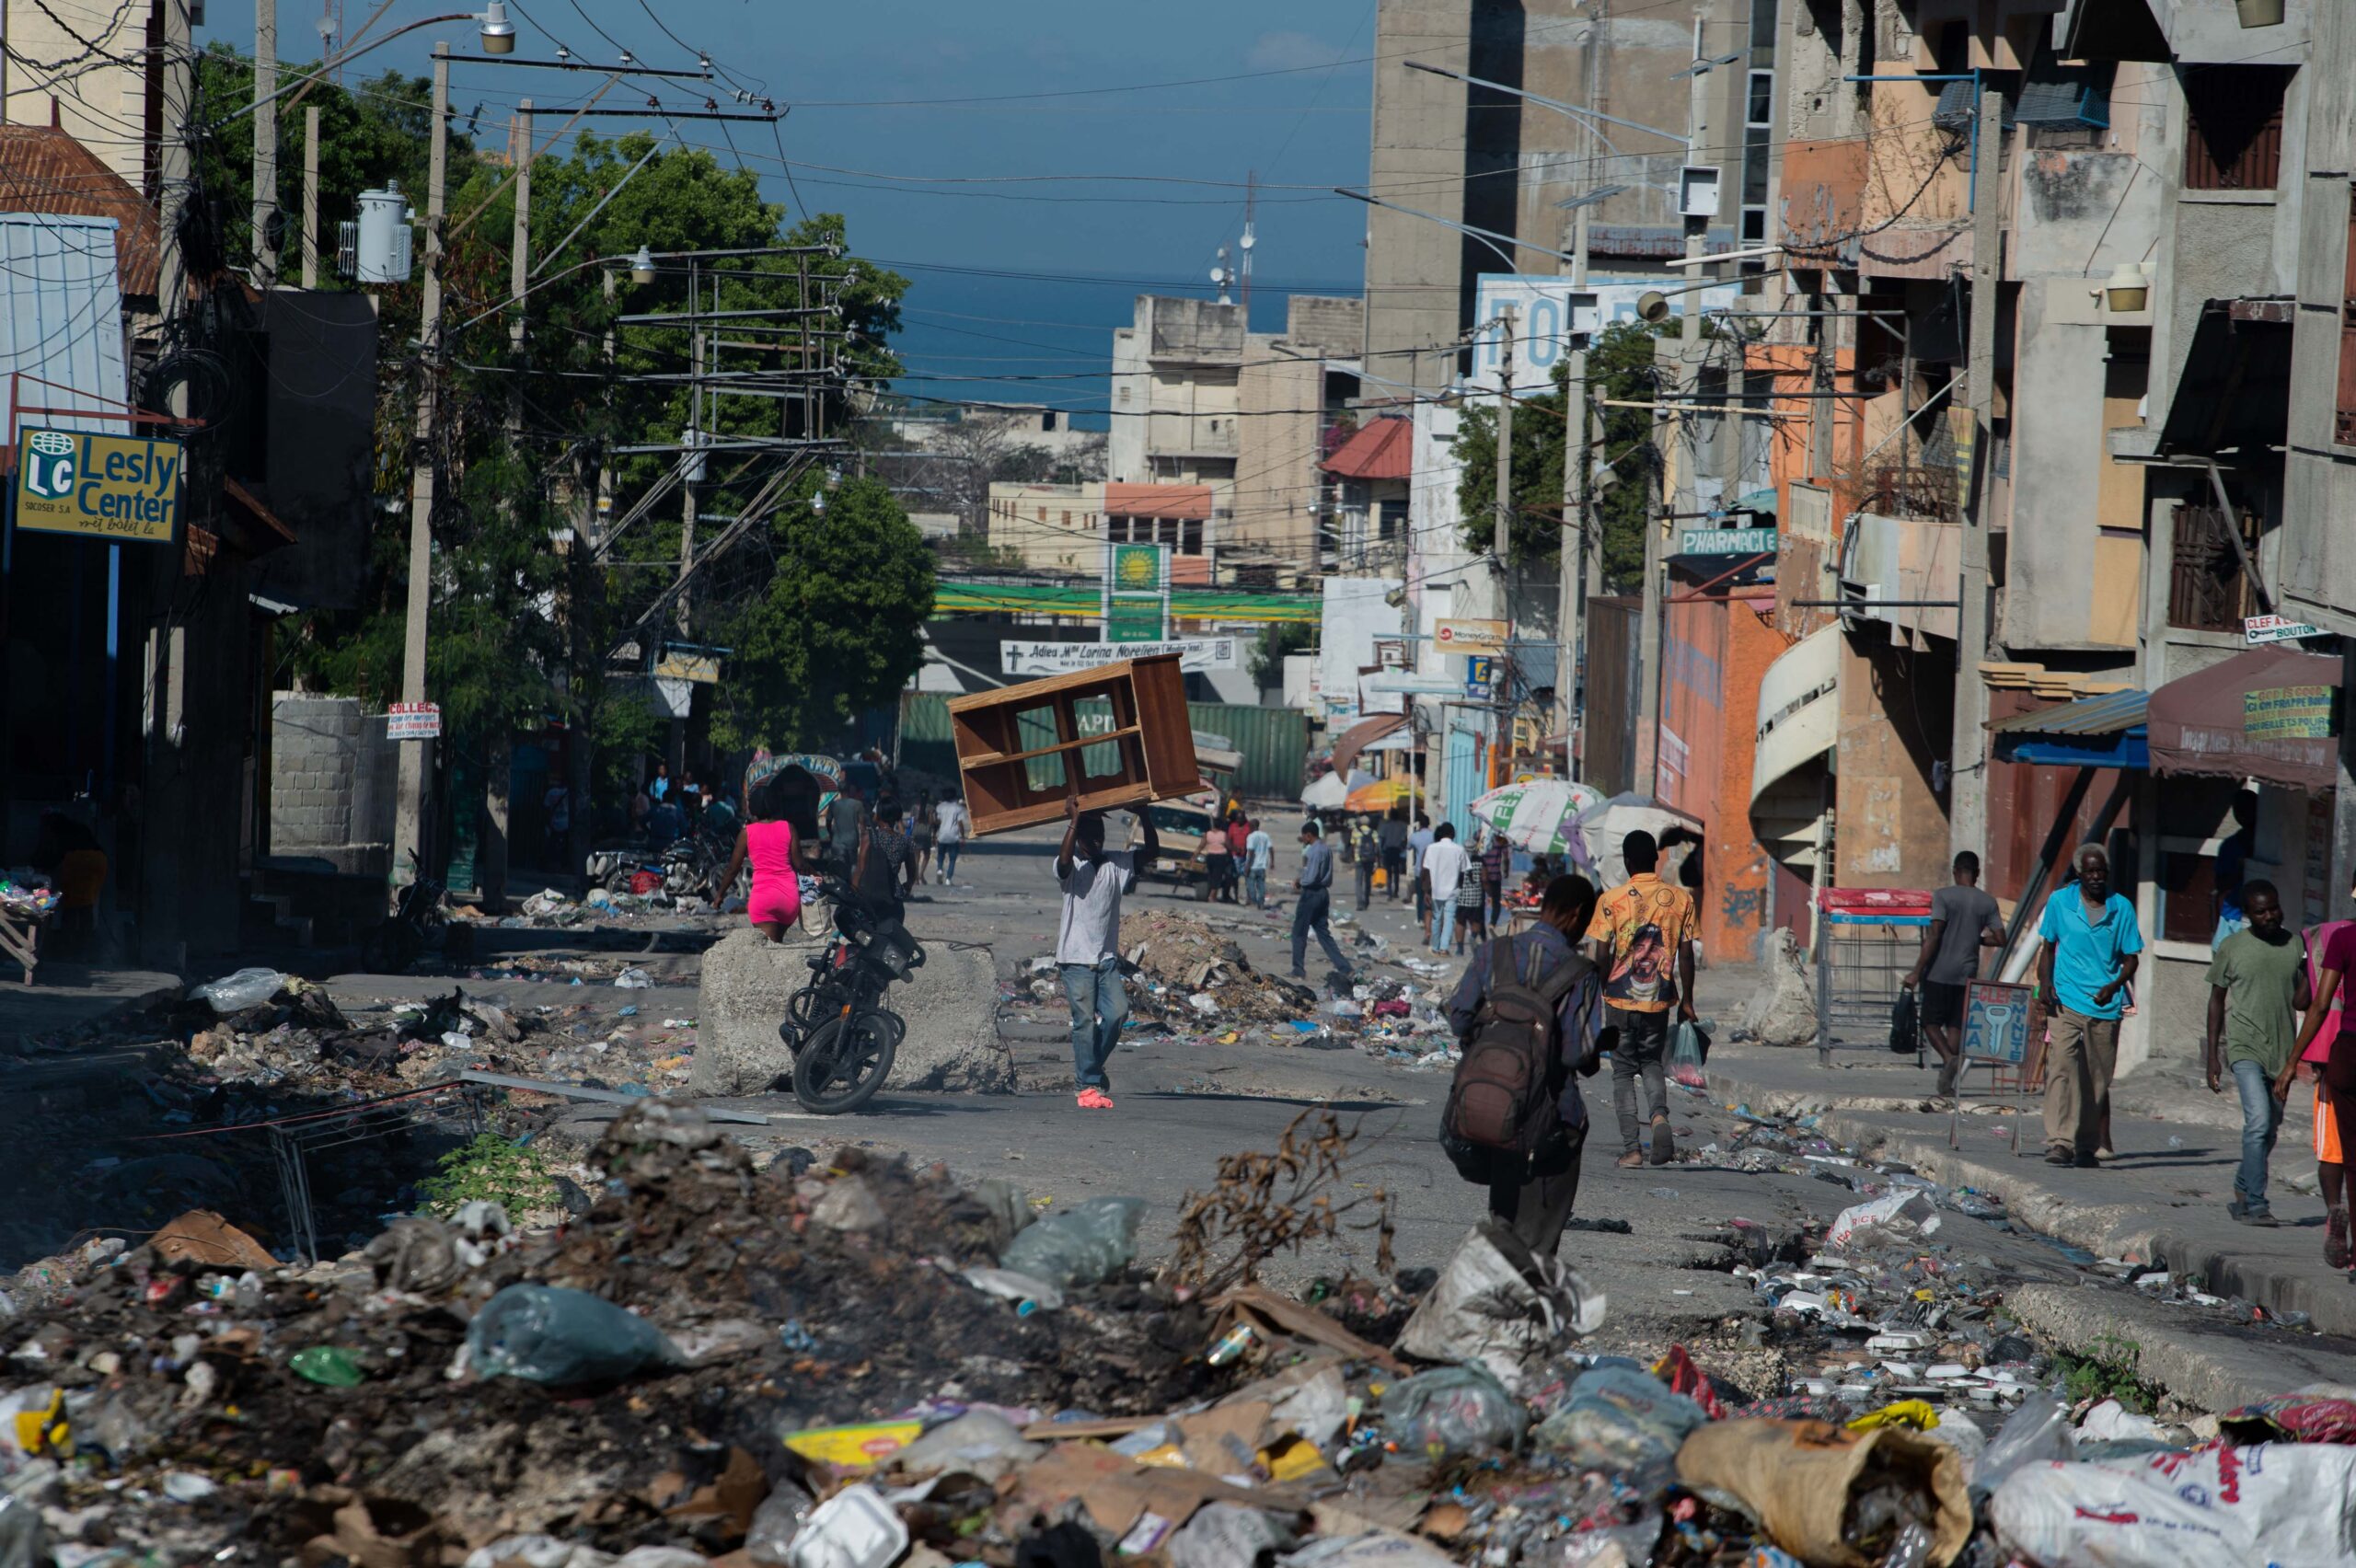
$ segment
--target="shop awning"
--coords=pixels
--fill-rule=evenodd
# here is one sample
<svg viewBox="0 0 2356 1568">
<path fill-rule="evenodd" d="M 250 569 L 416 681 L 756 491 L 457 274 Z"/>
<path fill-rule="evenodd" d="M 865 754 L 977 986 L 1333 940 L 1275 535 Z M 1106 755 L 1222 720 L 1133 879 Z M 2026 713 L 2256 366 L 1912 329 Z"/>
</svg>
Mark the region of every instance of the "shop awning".
<svg viewBox="0 0 2356 1568">
<path fill-rule="evenodd" d="M 2332 788 L 2336 778 L 2335 698 L 2340 682 L 2340 661 L 2277 646 L 2239 653 L 2198 674 L 2164 685 L 2150 695 L 2148 719 L 2150 766 L 2154 775 L 2250 778 L 2302 790 L 2319 791 Z"/>
<path fill-rule="evenodd" d="M 2152 696 L 2138 688 L 2078 699 L 1990 722 L 1995 757 L 2001 761 L 2057 766 L 2142 768 L 2148 767 L 2147 710 Z"/>
<path fill-rule="evenodd" d="M 1404 727 L 1408 721 L 1404 712 L 1372 716 L 1353 724 L 1337 738 L 1333 748 L 1333 765 L 1337 771 L 1345 773 L 1363 750 Z"/>
</svg>

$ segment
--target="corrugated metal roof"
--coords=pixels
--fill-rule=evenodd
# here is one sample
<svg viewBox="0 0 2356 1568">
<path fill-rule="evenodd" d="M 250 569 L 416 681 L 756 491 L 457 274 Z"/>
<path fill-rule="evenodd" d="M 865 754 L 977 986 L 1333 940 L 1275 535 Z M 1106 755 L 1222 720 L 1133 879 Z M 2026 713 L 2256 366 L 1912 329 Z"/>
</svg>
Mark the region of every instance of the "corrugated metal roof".
<svg viewBox="0 0 2356 1568">
<path fill-rule="evenodd" d="M 2146 723 L 2149 692 L 2131 689 L 2080 699 L 1993 721 L 1987 726 L 1992 733 L 2098 735 L 2117 734 L 2142 727 Z"/>
<path fill-rule="evenodd" d="M 6 373 L 17 373 L 17 408 L 108 409 L 119 414 L 127 408 L 123 322 L 116 258 L 116 222 L 110 218 L 0 213 L 0 396 L 6 395 Z M 120 419 L 76 419 L 69 411 L 19 414 L 16 424 L 122 434 L 130 428 Z M 5 436 L 12 448 L 18 432 L 11 428 Z"/>
<path fill-rule="evenodd" d="M 120 226 L 117 244 L 118 278 L 122 294 L 139 297 L 155 295 L 159 264 L 159 225 L 155 208 L 132 186 L 66 132 L 47 126 L 0 125 L 0 211 L 114 219 Z"/>
<path fill-rule="evenodd" d="M 1326 471 L 1350 479 L 1408 479 L 1412 471 L 1412 421 L 1397 418 L 1377 418 L 1363 426 L 1321 465 Z"/>
</svg>

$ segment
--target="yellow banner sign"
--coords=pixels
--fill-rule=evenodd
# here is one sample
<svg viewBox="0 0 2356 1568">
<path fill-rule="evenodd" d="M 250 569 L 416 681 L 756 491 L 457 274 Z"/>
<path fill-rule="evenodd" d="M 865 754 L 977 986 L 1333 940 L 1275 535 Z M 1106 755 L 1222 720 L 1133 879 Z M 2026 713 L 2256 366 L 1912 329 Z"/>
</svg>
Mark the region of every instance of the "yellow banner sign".
<svg viewBox="0 0 2356 1568">
<path fill-rule="evenodd" d="M 24 530 L 87 536 L 115 541 L 172 543 L 177 536 L 183 451 L 178 443 L 140 437 L 121 437 L 43 429 L 24 430 L 17 455 L 16 525 Z"/>
</svg>

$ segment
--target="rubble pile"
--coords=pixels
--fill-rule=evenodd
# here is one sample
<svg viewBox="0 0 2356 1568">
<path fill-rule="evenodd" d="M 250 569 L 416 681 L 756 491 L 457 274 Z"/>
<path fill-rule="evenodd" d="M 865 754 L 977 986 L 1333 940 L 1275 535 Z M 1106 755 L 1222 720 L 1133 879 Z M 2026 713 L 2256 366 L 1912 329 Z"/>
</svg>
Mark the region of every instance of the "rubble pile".
<svg viewBox="0 0 2356 1568">
<path fill-rule="evenodd" d="M 1238 944 L 1218 933 L 1201 917 L 1161 909 L 1144 909 L 1128 912 L 1121 921 L 1120 944 L 1124 956 L 1146 985 L 1133 988 L 1133 997 L 1163 1011 L 1181 1006 L 1198 1017 L 1242 1022 L 1288 1021 L 1315 1012 L 1318 995 L 1307 986 L 1254 970 Z"/>
<path fill-rule="evenodd" d="M 86 1248 L 54 1297 L 0 1324 L 0 1562 L 75 1568 L 214 1562 L 439 1568 L 1093 1568 L 1116 1559 L 1182 1568 L 1434 1568 L 1449 1562 L 1528 1568 L 1919 1568 L 2176 1563 L 2193 1531 L 2216 1562 L 2340 1561 L 2356 1456 L 2356 1403 L 2333 1391 L 2293 1394 L 2190 1426 L 2044 1391 L 2025 1341 L 1973 1337 L 1992 1304 L 1946 1287 L 1951 1263 L 1922 1245 L 1936 1207 L 1917 1192 L 1853 1209 L 1821 1237 L 1754 1228 L 1731 1239 L 1784 1330 L 1829 1275 L 1924 1253 L 1872 1294 L 1921 1310 L 1839 1307 L 1884 1360 L 1938 1352 L 2026 1375 L 1984 1399 L 1922 1375 L 1742 1390 L 1674 1344 L 1654 1362 L 1581 1353 L 1605 1306 L 1572 1272 L 1484 1225 L 1439 1274 L 1333 1285 L 1322 1309 L 1249 1284 L 1205 1291 L 1177 1263 L 1151 1277 L 1134 1266 L 1139 1200 L 1103 1197 L 1043 1218 L 1018 1190 L 843 1151 L 756 1159 L 687 1107 L 634 1107 L 594 1152 L 602 1185 L 591 1209 L 557 1231 L 518 1236 L 492 1204 L 397 1220 L 362 1251 L 308 1270 L 277 1267 L 217 1216 L 191 1216 L 142 1245 Z"/>
</svg>

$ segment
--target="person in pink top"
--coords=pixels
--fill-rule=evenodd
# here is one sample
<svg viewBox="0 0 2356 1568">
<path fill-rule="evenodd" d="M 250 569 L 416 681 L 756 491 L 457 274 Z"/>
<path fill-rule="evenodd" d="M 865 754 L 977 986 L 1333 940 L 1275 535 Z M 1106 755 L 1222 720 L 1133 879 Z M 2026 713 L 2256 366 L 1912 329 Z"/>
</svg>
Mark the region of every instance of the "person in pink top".
<svg viewBox="0 0 2356 1568">
<path fill-rule="evenodd" d="M 2322 1026 L 2310 1031 L 2311 1042 L 2296 1054 L 2277 1089 L 2278 1096 L 2286 1097 L 2292 1082 L 2303 1073 L 2315 1084 L 2314 1134 L 2321 1196 L 2327 1211 L 2324 1254 L 2328 1267 L 2348 1268 L 2351 1261 L 2351 1242 L 2341 1142 L 2324 1069 L 2344 1022 L 2345 987 L 2336 987 L 2322 1013 L 2328 1015 Z M 2356 921 L 2329 921 L 2304 933 L 2311 993 L 2321 998 L 2326 954 L 2334 941 L 2348 942 L 2339 933 L 2356 925 Z"/>
<path fill-rule="evenodd" d="M 815 839 L 815 810 L 795 811 L 802 795 L 810 795 L 814 808 L 814 789 L 796 790 L 796 783 L 815 784 L 802 769 L 790 768 L 756 787 L 747 803 L 749 819 L 740 832 L 729 864 L 713 897 L 713 907 L 718 908 L 735 882 L 739 870 L 749 863 L 752 872 L 746 913 L 750 924 L 773 942 L 781 942 L 801 914 L 799 871 L 809 868 Z M 803 817 L 803 832 L 797 834 L 793 818 Z"/>
</svg>

